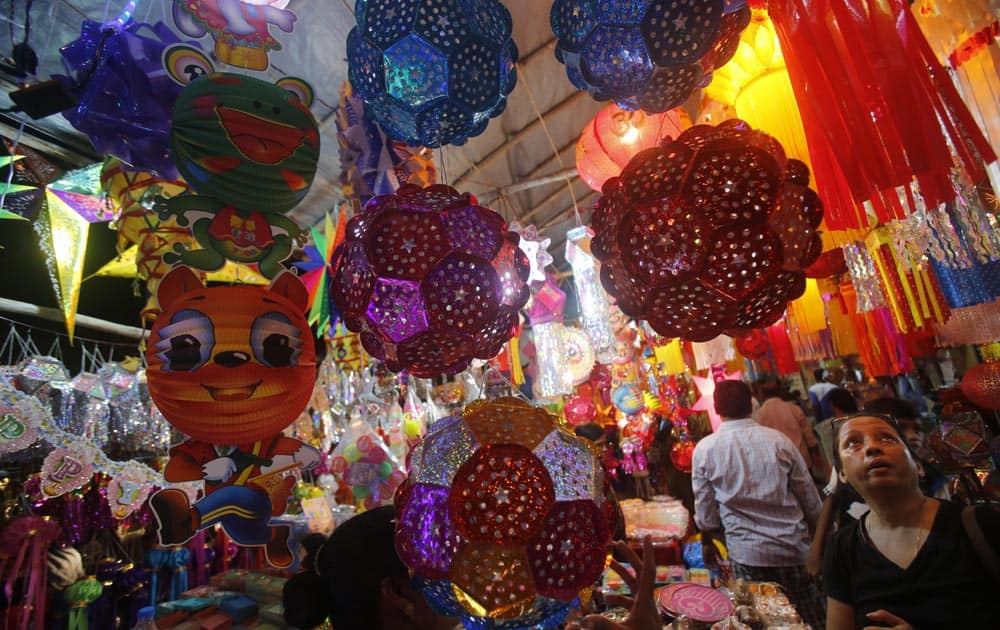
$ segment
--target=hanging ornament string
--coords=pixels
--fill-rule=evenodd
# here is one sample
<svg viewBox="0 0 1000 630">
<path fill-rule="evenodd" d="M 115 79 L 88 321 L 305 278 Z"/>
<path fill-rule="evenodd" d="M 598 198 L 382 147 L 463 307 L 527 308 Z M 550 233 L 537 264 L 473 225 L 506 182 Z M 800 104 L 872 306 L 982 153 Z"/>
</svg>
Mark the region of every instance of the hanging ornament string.
<svg viewBox="0 0 1000 630">
<path fill-rule="evenodd" d="M 573 210 L 577 228 L 583 225 L 578 206 L 578 201 L 572 186 L 572 183 L 568 174 L 566 174 L 566 167 L 540 110 L 528 80 L 526 73 L 522 73 L 524 77 L 522 83 L 525 87 L 533 110 L 543 130 L 552 151 L 564 174 L 563 178 L 567 189 L 573 201 Z M 518 64 L 514 64 L 520 72 L 522 70 Z"/>
</svg>

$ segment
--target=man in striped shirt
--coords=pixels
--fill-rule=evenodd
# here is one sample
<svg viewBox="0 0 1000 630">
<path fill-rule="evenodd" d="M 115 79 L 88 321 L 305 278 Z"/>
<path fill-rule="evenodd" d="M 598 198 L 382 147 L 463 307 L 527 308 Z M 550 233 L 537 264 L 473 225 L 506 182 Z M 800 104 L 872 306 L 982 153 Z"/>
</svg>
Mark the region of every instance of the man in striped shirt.
<svg viewBox="0 0 1000 630">
<path fill-rule="evenodd" d="M 751 391 L 742 381 L 726 381 L 715 384 L 714 403 L 723 422 L 715 433 L 704 438 L 696 445 L 693 455 L 692 481 L 695 498 L 695 523 L 702 532 L 705 561 L 711 567 L 719 562 L 712 540 L 724 537 L 734 577 L 755 581 L 768 581 L 780 583 L 803 619 L 815 629 L 825 627 L 825 599 L 818 585 L 805 571 L 804 563 L 821 508 L 819 495 L 798 448 L 781 432 L 759 425 L 751 419 Z"/>
</svg>

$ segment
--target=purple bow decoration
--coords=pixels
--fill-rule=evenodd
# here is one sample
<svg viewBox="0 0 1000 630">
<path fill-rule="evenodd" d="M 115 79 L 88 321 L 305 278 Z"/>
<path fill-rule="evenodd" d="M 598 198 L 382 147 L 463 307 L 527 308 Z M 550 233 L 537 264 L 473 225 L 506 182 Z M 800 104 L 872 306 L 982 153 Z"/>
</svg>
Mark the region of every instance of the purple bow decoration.
<svg viewBox="0 0 1000 630">
<path fill-rule="evenodd" d="M 60 48 L 64 66 L 71 76 L 59 78 L 79 85 L 79 106 L 63 112 L 64 117 L 76 128 L 87 135 L 98 152 L 115 156 L 137 169 L 151 171 L 165 179 L 177 179 L 179 175 L 170 158 L 168 138 L 172 107 L 183 86 L 172 79 L 164 67 L 162 59 L 163 53 L 168 46 L 182 42 L 165 24 L 129 23 L 124 27 L 115 21 L 104 24 L 84 20 L 80 38 Z M 192 46 L 198 46 L 193 42 L 183 42 Z"/>
</svg>

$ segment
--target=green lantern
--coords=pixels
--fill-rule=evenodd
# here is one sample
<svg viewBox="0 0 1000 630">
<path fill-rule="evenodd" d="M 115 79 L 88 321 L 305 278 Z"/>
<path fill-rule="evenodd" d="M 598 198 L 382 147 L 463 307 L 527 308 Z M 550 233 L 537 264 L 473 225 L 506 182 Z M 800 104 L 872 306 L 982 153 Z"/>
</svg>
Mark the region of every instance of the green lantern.
<svg viewBox="0 0 1000 630">
<path fill-rule="evenodd" d="M 318 126 L 309 109 L 311 91 L 302 80 L 286 78 L 275 84 L 238 74 L 216 73 L 194 80 L 182 90 L 174 106 L 170 138 L 173 159 L 179 171 L 197 193 L 218 199 L 243 210 L 271 213 L 286 213 L 304 198 L 315 176 L 320 147 Z"/>
</svg>

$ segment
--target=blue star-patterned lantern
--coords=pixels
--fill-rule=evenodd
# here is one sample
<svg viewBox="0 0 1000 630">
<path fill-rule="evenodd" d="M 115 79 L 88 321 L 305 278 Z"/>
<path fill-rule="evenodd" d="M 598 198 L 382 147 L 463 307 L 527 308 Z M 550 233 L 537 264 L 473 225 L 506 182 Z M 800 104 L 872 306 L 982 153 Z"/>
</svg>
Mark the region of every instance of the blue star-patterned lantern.
<svg viewBox="0 0 1000 630">
<path fill-rule="evenodd" d="M 737 50 L 740 33 L 749 24 L 750 12 L 744 0 L 555 0 L 550 17 L 553 30 L 557 38 L 556 58 L 565 65 L 571 82 L 600 101 L 614 99 L 623 109 L 642 109 L 648 112 L 663 112 L 681 105 L 694 90 L 709 84 L 713 71 L 727 62 Z"/>
<path fill-rule="evenodd" d="M 355 7 L 357 26 L 350 32 L 347 45 L 350 83 L 367 104 L 367 109 L 388 135 L 412 145 L 436 147 L 446 144 L 460 145 L 484 131 L 489 120 L 503 111 L 507 97 L 516 83 L 515 63 L 519 54 L 511 36 L 512 22 L 508 10 L 498 0 L 357 0 Z"/>
</svg>

